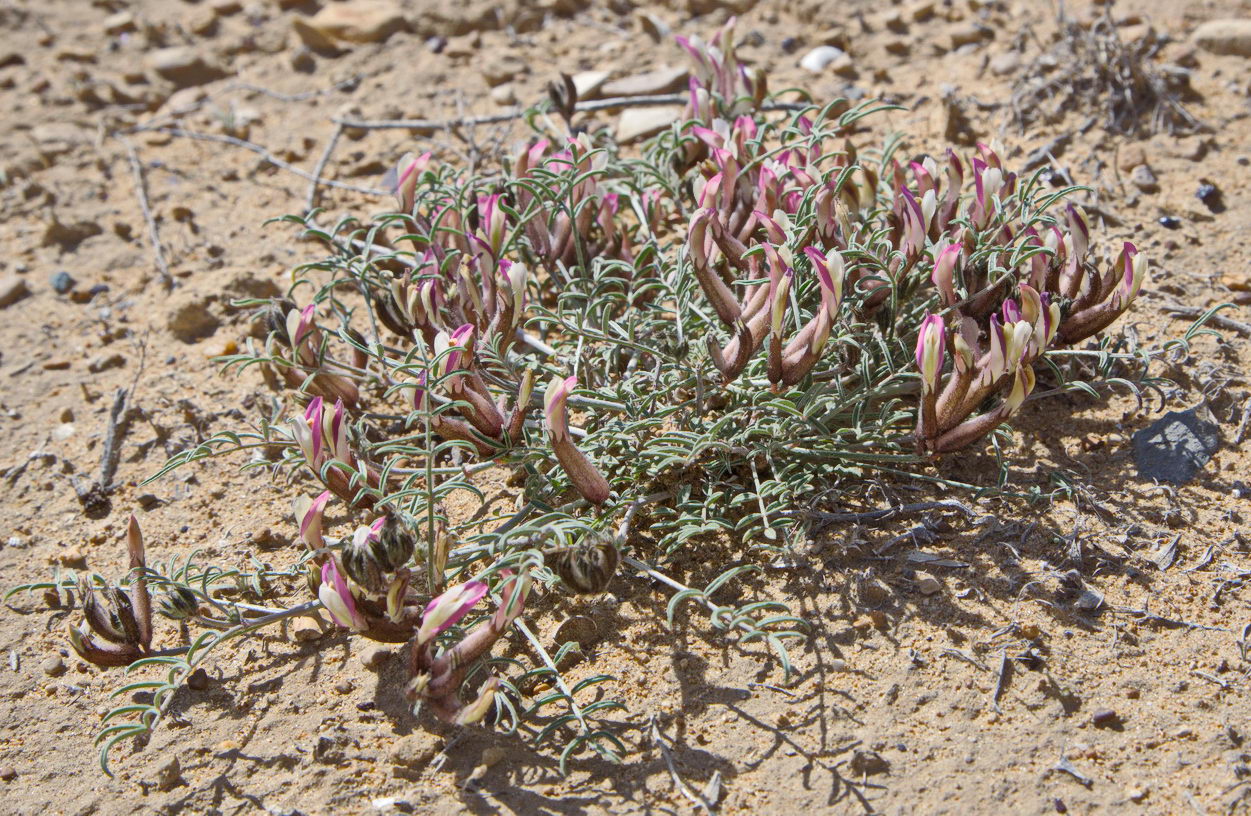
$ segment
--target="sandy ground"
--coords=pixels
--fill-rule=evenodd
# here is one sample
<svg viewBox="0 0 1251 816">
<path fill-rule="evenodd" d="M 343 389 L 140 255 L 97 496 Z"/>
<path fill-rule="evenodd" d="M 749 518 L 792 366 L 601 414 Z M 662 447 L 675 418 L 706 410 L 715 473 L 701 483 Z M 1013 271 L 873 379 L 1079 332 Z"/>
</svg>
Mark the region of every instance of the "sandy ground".
<svg viewBox="0 0 1251 816">
<path fill-rule="evenodd" d="M 37 593 L 13 596 L 0 618 L 0 790 L 9 813 L 698 813 L 673 778 L 699 792 L 719 773 L 718 813 L 1234 813 L 1251 811 L 1251 757 L 1244 627 L 1251 622 L 1246 522 L 1251 468 L 1238 436 L 1245 428 L 1251 340 L 1230 329 L 1173 357 L 1163 400 L 1057 398 L 1026 407 L 1008 455 L 1015 490 L 1052 492 L 1062 471 L 1074 487 L 1049 503 L 990 498 L 923 549 L 966 566 L 933 568 L 929 595 L 902 548 L 873 552 L 915 522 L 827 531 L 800 560 L 735 588 L 742 597 L 785 597 L 816 625 L 788 682 L 765 650 L 732 644 L 696 614 L 670 631 L 662 625 L 666 594 L 641 579 L 618 579 L 608 597 L 572 604 L 550 595 L 528 618 L 542 632 L 574 606 L 600 621 L 600 641 L 570 677 L 613 674 L 610 691 L 629 705 L 616 724 L 629 752 L 622 766 L 582 756 L 561 776 L 555 748 L 416 720 L 403 702 L 401 663 L 338 633 L 307 644 L 276 628 L 215 655 L 204 687 L 183 692 L 145 749 L 117 748 L 112 779 L 100 774 L 91 742 L 122 674 L 81 663 L 62 636 L 67 616 Z M 604 69 L 617 78 L 684 61 L 680 50 L 655 30 L 707 34 L 737 7 L 744 57 L 769 71 L 771 88 L 803 85 L 817 97 L 876 95 L 909 107 L 878 119 L 877 132 L 903 130 L 913 151 L 943 146 L 953 91 L 967 137 L 999 138 L 1012 164 L 1062 134 L 1072 134 L 1055 161 L 1096 188 L 1108 221 L 1102 240 L 1135 240 L 1156 266 L 1128 322 L 1148 344 L 1182 336 L 1189 322 L 1165 311 L 1247 298 L 1251 225 L 1249 59 L 1197 49 L 1188 38 L 1202 20 L 1251 15 L 1247 3 L 1128 2 L 1109 11 L 1128 40 L 1154 31 L 1171 39 L 1155 62 L 1183 66 L 1194 94 L 1185 104 L 1208 130 L 1183 137 L 1107 133 L 1096 100 L 1078 100 L 1023 132 L 1013 124 L 1012 91 L 1054 32 L 1053 11 L 1031 3 L 720 2 L 452 4 L 401 3 L 407 27 L 380 43 L 344 44 L 338 55 L 304 49 L 292 21 L 317 11 L 314 1 L 7 0 L 0 4 L 0 375 L 1 495 L 8 529 L 0 538 L 0 585 L 46 580 L 58 566 L 121 574 L 127 514 L 139 513 L 155 560 L 188 553 L 242 567 L 252 555 L 280 567 L 296 559 L 288 491 L 233 461 L 211 461 L 139 487 L 170 455 L 214 431 L 260 417 L 275 397 L 257 374 L 220 378 L 211 359 L 249 335 L 249 316 L 230 301 L 284 290 L 291 268 L 320 252 L 266 219 L 304 210 L 309 181 L 237 146 L 151 130 L 116 136 L 140 125 L 246 139 L 307 174 L 319 160 L 339 112 L 373 118 L 465 116 L 535 102 L 556 73 Z M 1164 412 L 1208 399 L 1225 442 L 1194 483 L 1174 488 L 1140 478 L 1129 438 Z M 324 168 L 325 178 L 369 188 L 403 151 L 429 148 L 453 162 L 517 137 L 507 126 L 422 135 L 397 130 L 348 133 Z M 86 514 L 74 490 L 95 480 L 116 389 L 131 387 L 138 412 L 125 437 L 110 504 Z M 361 192 L 321 186 L 319 203 L 331 214 L 378 212 L 384 202 Z M 848 50 L 851 66 L 813 76 L 797 66 L 806 51 L 828 42 Z M 131 147 L 176 288 L 167 293 L 138 198 Z M 994 458 L 978 450 L 943 464 L 949 475 L 984 484 L 993 478 Z M 715 549 L 678 560 L 675 573 L 697 582 Z M 1195 196 L 1203 182 L 1218 186 L 1225 208 L 1215 213 Z M 275 604 L 306 598 L 295 580 L 272 587 Z M 1159 189 L 1141 190 L 1131 174 L 1146 163 Z M 1177 557 L 1164 569 L 1152 555 L 1175 540 Z M 175 646 L 178 628 L 161 621 L 158 642 Z M 1070 13 L 1087 20 L 1104 8 L 1073 4 Z M 1085 590 L 1103 595 L 1098 610 L 1079 603 Z M 1222 314 L 1246 323 L 1245 304 Z"/>
</svg>

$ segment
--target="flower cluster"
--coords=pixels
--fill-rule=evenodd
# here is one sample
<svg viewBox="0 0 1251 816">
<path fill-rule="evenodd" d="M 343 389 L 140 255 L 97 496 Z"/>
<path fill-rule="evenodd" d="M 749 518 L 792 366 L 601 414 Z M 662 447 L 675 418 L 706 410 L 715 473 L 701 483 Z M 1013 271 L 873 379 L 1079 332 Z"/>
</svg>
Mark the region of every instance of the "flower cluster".
<svg viewBox="0 0 1251 816">
<path fill-rule="evenodd" d="M 151 602 L 145 573 L 146 565 L 144 543 L 137 520 L 131 515 L 128 525 L 127 539 L 132 582 L 128 592 L 112 585 L 99 590 L 101 597 L 97 597 L 97 591 L 87 579 L 80 580 L 78 585 L 86 627 L 71 624 L 67 627 L 71 644 L 77 654 L 89 662 L 103 666 L 125 666 L 151 653 L 153 626 Z"/>
</svg>

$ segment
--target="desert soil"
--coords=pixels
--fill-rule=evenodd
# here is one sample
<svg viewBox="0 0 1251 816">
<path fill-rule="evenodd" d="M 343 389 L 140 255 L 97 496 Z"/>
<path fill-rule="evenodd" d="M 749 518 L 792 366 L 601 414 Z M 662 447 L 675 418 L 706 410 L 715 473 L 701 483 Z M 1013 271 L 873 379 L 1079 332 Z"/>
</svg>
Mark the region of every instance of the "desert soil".
<svg viewBox="0 0 1251 816">
<path fill-rule="evenodd" d="M 629 750 L 621 766 L 581 755 L 560 775 L 558 748 L 414 718 L 403 700 L 401 660 L 336 632 L 305 643 L 289 625 L 222 650 L 145 747 L 118 746 L 112 779 L 101 774 L 91 742 L 123 673 L 87 666 L 68 648 L 63 625 L 77 616 L 36 592 L 14 595 L 0 615 L 0 809 L 7 813 L 699 813 L 673 779 L 710 798 L 718 813 L 1230 813 L 1251 811 L 1247 537 L 1251 472 L 1245 447 L 1251 339 L 1229 328 L 1172 355 L 1159 370 L 1174 383 L 1140 404 L 1130 395 L 1041 399 L 1024 409 L 1007 456 L 1015 491 L 1055 492 L 1063 472 L 1071 489 L 1048 502 L 962 497 L 975 511 L 929 539 L 874 553 L 918 521 L 827 530 L 795 558 L 732 590 L 742 597 L 785 597 L 815 625 L 788 681 L 764 648 L 733 644 L 693 612 L 666 630 L 661 589 L 633 576 L 619 576 L 606 596 L 572 604 L 550 593 L 527 618 L 540 633 L 574 608 L 600 621 L 599 640 L 570 677 L 606 672 L 629 709 L 614 718 Z M 1094 188 L 1105 219 L 1098 241 L 1132 240 L 1153 259 L 1153 276 L 1126 322 L 1146 345 L 1181 337 L 1190 323 L 1166 310 L 1248 299 L 1251 222 L 1251 57 L 1196 47 L 1191 34 L 1205 20 L 1251 16 L 1248 3 L 1133 0 L 1107 10 L 1127 42 L 1155 33 L 1169 40 L 1150 64 L 1188 72 L 1188 110 L 1207 127 L 1191 135 L 1109 133 L 1097 98 L 1077 99 L 1022 131 L 1013 120 L 1012 93 L 1056 32 L 1055 8 L 1027 2 L 718 2 L 400 2 L 400 23 L 367 33 L 375 42 L 303 45 L 317 0 L 6 0 L 0 4 L 0 428 L 0 495 L 8 528 L 0 537 L 0 585 L 48 580 L 55 568 L 123 574 L 127 515 L 140 515 L 154 560 L 199 553 L 223 565 L 292 564 L 298 553 L 287 488 L 233 460 L 212 460 L 141 487 L 169 456 L 215 431 L 263 416 L 278 398 L 254 372 L 221 378 L 212 360 L 251 333 L 251 317 L 231 300 L 278 293 L 320 249 L 269 218 L 304 211 L 309 181 L 233 144 L 192 139 L 186 132 L 246 139 L 307 174 L 318 163 L 340 113 L 371 119 L 461 117 L 536 103 L 558 72 L 608 71 L 616 79 L 686 62 L 665 32 L 706 35 L 737 10 L 742 57 L 768 70 L 770 88 L 806 87 L 819 102 L 840 95 L 881 97 L 907 107 L 872 121 L 873 139 L 900 130 L 911 154 L 942 149 L 954 104 L 963 139 L 999 139 L 1011 165 L 1065 133 L 1054 162 Z M 370 189 L 402 152 L 431 149 L 448 162 L 485 161 L 525 133 L 509 124 L 420 134 L 398 129 L 346 133 L 323 170 L 326 178 Z M 1140 476 L 1130 438 L 1165 412 L 1206 401 L 1221 425 L 1223 445 L 1192 483 L 1174 487 Z M 116 390 L 133 387 L 133 409 L 109 503 L 84 508 L 76 493 L 96 480 Z M 384 210 L 380 196 L 321 185 L 324 220 Z M 989 448 L 944 462 L 946 474 L 990 484 L 997 465 Z M 705 565 L 742 556 L 715 541 L 671 568 L 695 583 Z M 140 203 L 137 165 L 174 289 L 165 288 Z M 799 67 L 804 53 L 830 43 L 851 55 L 816 74 Z M 913 496 L 904 480 L 865 487 L 864 507 Z M 296 581 L 273 587 L 272 603 L 299 603 L 308 593 Z M 1195 196 L 1201 183 L 1216 185 L 1225 205 L 1218 213 Z M 905 556 L 920 549 L 961 566 L 917 565 Z M 159 644 L 180 643 L 177 626 L 159 618 Z M 1074 3 L 1067 12 L 1088 22 L 1107 8 Z M 612 127 L 619 113 L 608 110 L 584 121 Z M 1221 314 L 1246 324 L 1251 312 L 1242 304 Z"/>
</svg>

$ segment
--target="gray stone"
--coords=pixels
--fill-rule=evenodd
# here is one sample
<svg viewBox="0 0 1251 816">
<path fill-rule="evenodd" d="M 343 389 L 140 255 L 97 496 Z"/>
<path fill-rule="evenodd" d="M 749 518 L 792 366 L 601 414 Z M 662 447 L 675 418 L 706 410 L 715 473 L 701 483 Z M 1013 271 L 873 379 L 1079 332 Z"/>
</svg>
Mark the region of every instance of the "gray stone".
<svg viewBox="0 0 1251 816">
<path fill-rule="evenodd" d="M 1251 57 L 1251 19 L 1221 19 L 1208 21 L 1197 28 L 1193 35 L 1194 42 L 1200 47 L 1215 54 Z"/>
<path fill-rule="evenodd" d="M 1181 485 L 1192 480 L 1220 447 L 1220 429 L 1211 413 L 1203 404 L 1186 411 L 1169 413 L 1146 428 L 1133 435 L 1134 460 L 1141 478 Z"/>
<path fill-rule="evenodd" d="M 59 294 L 66 294 L 75 286 L 76 282 L 74 278 L 65 270 L 61 270 L 50 276 L 50 284 L 54 290 Z"/>
<path fill-rule="evenodd" d="M 157 788 L 161 791 L 169 791 L 185 783 L 182 777 L 180 763 L 177 757 L 173 757 L 161 766 L 157 771 Z"/>
<path fill-rule="evenodd" d="M 45 675 L 56 677 L 63 675 L 67 669 L 64 659 L 57 654 L 48 658 L 41 664 L 41 668 Z"/>
<path fill-rule="evenodd" d="M 1008 51 L 997 55 L 990 60 L 989 67 L 992 73 L 998 76 L 1006 76 L 1014 73 L 1019 69 L 1021 62 L 1021 57 L 1019 52 L 1015 51 Z"/>
<path fill-rule="evenodd" d="M 1158 180 L 1149 166 L 1145 164 L 1140 164 L 1131 171 L 1130 178 L 1131 182 L 1141 191 L 1145 193 L 1153 193 L 1159 190 Z"/>
</svg>

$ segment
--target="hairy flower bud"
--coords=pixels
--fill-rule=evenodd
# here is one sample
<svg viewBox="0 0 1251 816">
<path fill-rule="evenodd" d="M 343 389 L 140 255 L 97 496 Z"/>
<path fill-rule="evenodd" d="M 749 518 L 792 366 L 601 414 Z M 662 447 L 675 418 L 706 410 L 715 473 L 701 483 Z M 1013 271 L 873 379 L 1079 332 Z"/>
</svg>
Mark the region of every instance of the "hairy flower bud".
<svg viewBox="0 0 1251 816">
<path fill-rule="evenodd" d="M 174 585 L 166 589 L 159 602 L 158 611 L 164 616 L 173 620 L 183 620 L 198 613 L 198 596 L 191 590 L 185 587 Z"/>
</svg>

